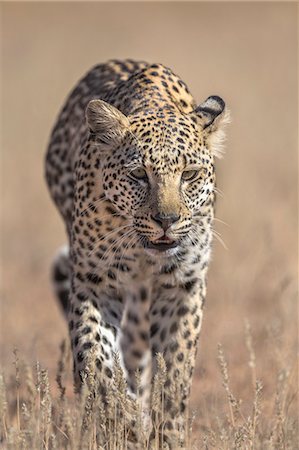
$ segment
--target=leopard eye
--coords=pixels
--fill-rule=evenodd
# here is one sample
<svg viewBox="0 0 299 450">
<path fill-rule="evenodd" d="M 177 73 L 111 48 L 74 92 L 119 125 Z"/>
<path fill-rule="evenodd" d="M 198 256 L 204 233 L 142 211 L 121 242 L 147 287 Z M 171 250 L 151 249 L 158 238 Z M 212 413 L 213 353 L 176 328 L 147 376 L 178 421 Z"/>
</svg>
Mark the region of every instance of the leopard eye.
<svg viewBox="0 0 299 450">
<path fill-rule="evenodd" d="M 130 171 L 129 176 L 131 178 L 136 180 L 140 180 L 147 181 L 148 178 L 145 169 L 144 169 L 140 167 Z"/>
<path fill-rule="evenodd" d="M 183 181 L 191 181 L 195 180 L 198 176 L 200 171 L 198 170 L 187 170 L 183 172 L 181 177 Z"/>
</svg>

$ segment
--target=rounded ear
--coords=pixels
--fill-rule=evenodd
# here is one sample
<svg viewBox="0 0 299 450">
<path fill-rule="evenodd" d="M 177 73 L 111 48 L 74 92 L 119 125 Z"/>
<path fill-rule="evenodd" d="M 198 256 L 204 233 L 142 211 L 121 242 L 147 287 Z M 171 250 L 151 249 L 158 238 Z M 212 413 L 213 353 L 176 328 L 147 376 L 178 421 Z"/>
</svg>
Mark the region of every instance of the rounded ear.
<svg viewBox="0 0 299 450">
<path fill-rule="evenodd" d="M 86 117 L 87 123 L 92 133 L 95 133 L 100 142 L 109 145 L 119 142 L 124 135 L 130 124 L 127 117 L 115 107 L 100 99 L 96 99 L 89 102 L 86 109 Z"/>
<path fill-rule="evenodd" d="M 224 112 L 225 108 L 225 103 L 221 97 L 217 96 L 210 96 L 201 104 L 194 110 L 198 116 L 199 122 L 203 129 L 210 127 L 214 124 L 215 120 L 219 121 L 220 116 L 222 116 Z"/>
<path fill-rule="evenodd" d="M 211 151 L 214 156 L 221 157 L 223 153 L 223 146 L 225 139 L 225 127 L 230 121 L 230 115 L 225 106 L 223 99 L 218 96 L 210 96 L 194 110 L 197 116 L 198 122 L 203 131 L 204 135 L 205 135 Z"/>
</svg>

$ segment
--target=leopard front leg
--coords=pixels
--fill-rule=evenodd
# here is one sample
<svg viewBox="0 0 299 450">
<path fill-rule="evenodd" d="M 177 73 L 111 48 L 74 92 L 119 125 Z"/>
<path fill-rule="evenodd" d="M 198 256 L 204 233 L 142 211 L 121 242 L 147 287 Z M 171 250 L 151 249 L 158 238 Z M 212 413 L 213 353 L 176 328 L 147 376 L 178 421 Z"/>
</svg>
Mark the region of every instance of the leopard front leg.
<svg viewBox="0 0 299 450">
<path fill-rule="evenodd" d="M 75 385 L 78 391 L 80 390 L 86 369 L 87 364 L 92 360 L 94 364 L 95 375 L 99 383 L 100 389 L 103 394 L 107 392 L 107 387 L 111 382 L 113 375 L 114 354 L 118 351 L 117 344 L 118 331 L 120 326 L 122 305 L 119 299 L 108 299 L 106 295 L 100 296 L 91 293 L 85 286 L 76 284 L 76 292 L 72 292 L 70 296 L 70 307 L 68 316 L 69 328 L 73 353 L 74 365 L 74 373 Z"/>
<path fill-rule="evenodd" d="M 92 399 L 94 411 L 104 411 L 100 431 L 97 435 L 97 442 L 103 448 L 109 445 L 111 437 L 111 427 L 125 432 L 129 441 L 128 448 L 138 450 L 138 446 L 134 415 L 135 411 L 133 400 L 129 392 L 124 393 L 126 397 L 125 408 L 122 402 L 123 388 L 122 379 L 128 376 L 128 372 L 122 364 L 123 360 L 120 347 L 121 325 L 124 308 L 123 303 L 124 299 L 117 295 L 108 297 L 106 292 L 94 292 L 84 284 L 72 283 L 77 286 L 70 299 L 69 324 L 73 353 L 75 386 L 77 391 L 84 397 L 86 390 L 81 388 L 85 384 L 87 388 L 88 398 Z M 88 430 L 82 429 L 81 433 L 85 434 Z"/>
<path fill-rule="evenodd" d="M 199 279 L 194 279 L 176 288 L 168 286 L 161 292 L 159 297 L 155 301 L 151 310 L 151 340 L 154 368 L 157 372 L 157 353 L 162 353 L 166 366 L 166 377 L 162 391 L 162 409 L 161 414 L 155 413 L 156 428 L 160 426 L 159 440 L 161 448 L 166 444 L 172 449 L 185 448 L 188 430 L 188 405 L 199 336 L 202 320 L 202 310 L 205 293 L 205 282 Z"/>
<path fill-rule="evenodd" d="M 139 436 L 136 423 L 136 406 L 135 399 L 138 400 L 138 411 L 142 411 L 142 425 L 145 434 L 149 424 L 149 408 L 151 369 L 151 351 L 149 343 L 149 307 L 150 297 L 149 288 L 146 284 L 132 283 L 129 289 L 121 294 L 115 292 L 107 294 L 107 288 L 96 292 L 84 283 L 78 283 L 77 279 L 72 284 L 73 290 L 70 302 L 69 323 L 74 359 L 74 367 L 75 383 L 79 392 L 84 380 L 90 376 L 90 363 L 95 376 L 98 389 L 95 393 L 97 402 L 102 402 L 106 407 L 111 397 L 111 389 L 117 389 L 117 378 L 115 368 L 116 355 L 118 355 L 119 368 L 127 382 L 126 402 L 127 408 L 125 412 L 126 418 L 126 425 L 134 450 L 141 446 L 140 439 L 143 443 L 144 436 Z M 140 372 L 140 385 L 136 385 L 136 371 Z"/>
</svg>

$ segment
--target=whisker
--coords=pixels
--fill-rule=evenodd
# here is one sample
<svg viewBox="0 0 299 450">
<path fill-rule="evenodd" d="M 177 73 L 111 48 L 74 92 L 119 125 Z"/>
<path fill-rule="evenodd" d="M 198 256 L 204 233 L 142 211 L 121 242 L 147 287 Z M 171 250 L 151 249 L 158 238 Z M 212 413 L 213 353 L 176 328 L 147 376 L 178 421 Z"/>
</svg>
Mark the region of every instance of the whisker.
<svg viewBox="0 0 299 450">
<path fill-rule="evenodd" d="M 103 199 L 101 198 L 93 202 L 89 202 L 88 206 L 84 209 L 81 211 L 80 216 L 83 216 L 87 211 L 91 210 L 97 206 L 98 206 L 102 203 L 107 202 L 107 199 L 105 198 Z"/>
<path fill-rule="evenodd" d="M 209 216 L 208 214 L 203 214 L 199 211 L 197 211 L 193 213 L 193 219 L 195 216 L 195 218 L 199 217 L 201 218 L 205 218 Z"/>
<path fill-rule="evenodd" d="M 96 222 L 97 220 L 101 222 L 108 217 L 109 218 L 114 217 L 118 217 L 124 220 L 128 218 L 124 216 L 122 216 L 117 212 L 113 213 L 105 214 L 103 216 L 100 214 L 99 214 L 84 222 L 85 223 L 87 224 L 92 223 L 96 225 L 97 225 Z"/>
<path fill-rule="evenodd" d="M 107 259 L 106 256 L 114 246 L 115 248 L 115 250 L 111 252 L 111 257 L 116 253 L 123 240 L 130 234 L 135 231 L 130 229 L 122 235 L 118 237 L 115 241 L 111 243 L 105 251 L 103 255 L 100 259 L 101 260 L 105 260 Z M 111 258 L 109 258 L 108 262 L 110 265 Z"/>
<path fill-rule="evenodd" d="M 218 241 L 219 242 L 221 243 L 225 250 L 228 250 L 228 248 L 224 241 L 221 237 L 220 233 L 219 233 L 213 229 L 212 228 L 212 233 L 213 237 L 215 237 Z"/>
<path fill-rule="evenodd" d="M 216 187 L 213 188 L 213 192 L 214 192 L 222 198 L 224 198 L 224 194 L 222 190 Z"/>
<path fill-rule="evenodd" d="M 114 254 L 122 252 L 121 251 L 121 245 L 125 243 L 125 248 L 126 248 L 126 244 L 125 241 L 127 240 L 125 239 L 129 239 L 135 234 L 135 230 L 133 229 L 131 230 L 129 230 L 118 242 L 118 244 L 114 252 Z M 116 260 L 116 264 L 119 265 L 121 264 L 121 260 L 123 256 L 124 252 L 124 251 L 119 255 L 121 256 L 117 256 Z"/>
<path fill-rule="evenodd" d="M 129 129 L 128 128 L 129 133 L 133 138 L 139 145 L 143 145 L 141 143 L 135 134 Z"/>
<path fill-rule="evenodd" d="M 93 243 L 95 244 L 93 245 L 97 245 L 98 244 L 107 238 L 115 233 L 119 232 L 119 231 L 132 226 L 132 224 L 128 224 L 120 227 L 118 227 L 101 237 Z M 88 255 L 89 258 L 93 253 L 99 249 L 98 246 L 94 248 L 93 248 Z M 121 235 L 120 237 L 122 237 Z"/>
<path fill-rule="evenodd" d="M 213 220 L 214 221 L 218 222 L 224 225 L 229 227 L 230 225 L 226 222 L 218 218 L 214 217 Z"/>
<path fill-rule="evenodd" d="M 121 236 L 119 240 L 116 243 L 117 246 L 116 246 L 115 250 L 110 253 L 108 257 L 108 261 L 107 264 L 109 268 L 112 262 L 113 261 L 111 261 L 116 253 L 117 253 L 122 244 L 128 237 L 129 241 L 133 233 L 134 234 L 135 234 L 135 230 L 133 229 L 125 233 L 125 235 Z M 119 270 L 117 270 L 117 284 L 116 291 L 118 291 L 119 277 Z M 116 263 L 119 265 L 120 264 L 120 260 Z M 110 246 L 108 251 L 110 250 L 111 246 Z M 104 253 L 107 254 L 107 251 Z"/>
</svg>

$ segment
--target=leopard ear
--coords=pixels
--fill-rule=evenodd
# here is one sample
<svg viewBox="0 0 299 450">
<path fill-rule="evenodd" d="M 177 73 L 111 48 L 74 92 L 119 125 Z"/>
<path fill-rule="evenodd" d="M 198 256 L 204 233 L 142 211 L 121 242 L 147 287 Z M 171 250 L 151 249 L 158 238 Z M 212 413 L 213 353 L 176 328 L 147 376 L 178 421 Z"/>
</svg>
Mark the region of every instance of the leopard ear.
<svg viewBox="0 0 299 450">
<path fill-rule="evenodd" d="M 96 140 L 100 143 L 111 145 L 119 143 L 124 136 L 130 124 L 127 117 L 115 107 L 100 99 L 90 101 L 86 109 L 86 117 L 87 123 L 92 133 L 96 134 Z"/>
<path fill-rule="evenodd" d="M 230 121 L 230 117 L 229 113 L 226 108 L 223 99 L 218 96 L 210 96 L 201 104 L 195 109 L 195 113 L 197 114 L 198 122 L 204 133 L 207 137 L 207 141 L 212 152 L 215 156 L 221 157 L 223 152 L 223 145 L 225 138 L 225 127 Z"/>
<path fill-rule="evenodd" d="M 210 127 L 214 124 L 214 126 L 216 125 L 215 121 L 218 122 L 225 110 L 225 103 L 221 97 L 217 96 L 210 96 L 201 104 L 195 109 L 200 124 L 204 130 Z"/>
</svg>

